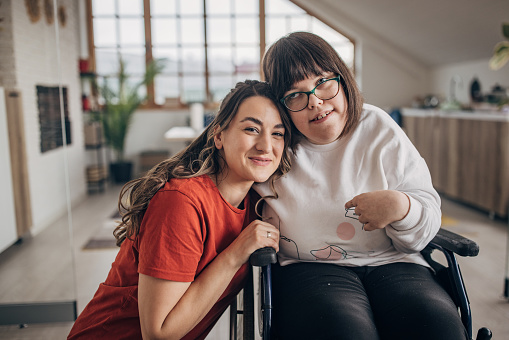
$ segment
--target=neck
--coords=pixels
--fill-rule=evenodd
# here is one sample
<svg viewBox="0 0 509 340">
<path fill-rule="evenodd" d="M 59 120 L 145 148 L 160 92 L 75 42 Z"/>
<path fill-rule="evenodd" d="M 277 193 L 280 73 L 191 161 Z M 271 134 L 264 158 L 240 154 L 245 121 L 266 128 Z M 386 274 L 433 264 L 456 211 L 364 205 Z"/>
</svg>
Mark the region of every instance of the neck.
<svg viewBox="0 0 509 340">
<path fill-rule="evenodd" d="M 234 207 L 239 207 L 242 203 L 249 190 L 254 182 L 250 181 L 235 182 L 231 181 L 228 177 L 221 174 L 211 175 L 210 177 L 215 184 L 223 198 Z"/>
</svg>

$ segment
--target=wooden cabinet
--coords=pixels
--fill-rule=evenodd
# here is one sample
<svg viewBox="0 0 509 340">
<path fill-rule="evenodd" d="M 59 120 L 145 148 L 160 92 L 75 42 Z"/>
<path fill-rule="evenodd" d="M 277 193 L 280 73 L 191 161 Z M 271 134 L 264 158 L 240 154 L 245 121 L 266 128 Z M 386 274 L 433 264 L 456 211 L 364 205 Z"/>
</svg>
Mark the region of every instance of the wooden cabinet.
<svg viewBox="0 0 509 340">
<path fill-rule="evenodd" d="M 441 193 L 447 196 L 496 214 L 501 217 L 507 217 L 509 208 L 509 115 L 465 112 L 453 113 L 438 111 L 403 109 L 403 127 L 409 137 L 428 164 L 435 188 Z"/>
</svg>

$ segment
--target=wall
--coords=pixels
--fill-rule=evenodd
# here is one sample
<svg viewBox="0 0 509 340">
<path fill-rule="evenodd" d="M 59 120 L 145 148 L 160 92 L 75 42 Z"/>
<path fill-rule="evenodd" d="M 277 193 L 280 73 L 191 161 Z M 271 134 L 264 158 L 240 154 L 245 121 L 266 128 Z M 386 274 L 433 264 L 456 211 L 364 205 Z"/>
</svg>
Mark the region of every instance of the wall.
<svg viewBox="0 0 509 340">
<path fill-rule="evenodd" d="M 447 65 L 434 69 L 432 73 L 432 92 L 439 95 L 444 98 L 448 98 L 450 94 L 450 84 L 452 77 L 459 75 L 463 81 L 456 87 L 456 99 L 462 103 L 467 104 L 470 102 L 469 91 L 471 82 L 475 76 L 478 78 L 481 85 L 481 90 L 483 93 L 490 92 L 493 86 L 497 83 L 506 88 L 509 88 L 509 64 L 507 64 L 499 70 L 494 71 L 489 68 L 489 59 L 485 59 Z"/>
<path fill-rule="evenodd" d="M 177 126 L 189 126 L 189 113 L 186 111 L 178 111 L 150 110 L 138 110 L 135 114 L 126 139 L 125 149 L 126 153 L 126 158 L 135 162 L 135 171 L 137 171 L 137 165 L 139 154 L 144 151 L 167 150 L 172 154 L 174 154 L 186 146 L 184 142 L 170 142 L 164 139 L 164 133 L 171 128 Z"/>
<path fill-rule="evenodd" d="M 2 48 L 0 58 L 3 62 L 4 51 L 11 52 L 10 71 L 15 77 L 0 75 L 0 79 L 6 88 L 17 88 L 22 92 L 29 178 L 33 223 L 32 232 L 37 233 L 65 213 L 67 206 L 66 186 L 64 164 L 69 164 L 70 201 L 77 202 L 84 198 L 86 193 L 84 170 L 83 128 L 80 105 L 81 101 L 81 93 L 77 65 L 78 61 L 79 41 L 77 21 L 77 2 L 70 0 L 62 0 L 58 2 L 66 7 L 67 19 L 65 27 L 59 26 L 59 42 L 57 42 L 54 24 L 48 24 L 43 11 L 40 19 L 34 23 L 29 20 L 24 1 L 3 0 L 2 5 L 10 11 L 7 15 L 12 25 L 7 28 L 12 38 L 7 41 L 2 40 L 2 45 L 7 44 L 8 48 Z M 72 144 L 67 146 L 65 151 L 62 147 L 44 153 L 40 152 L 40 132 L 35 85 L 58 86 L 60 79 L 68 89 L 68 101 L 72 132 Z M 57 47 L 60 47 L 60 66 L 58 62 Z"/>
</svg>

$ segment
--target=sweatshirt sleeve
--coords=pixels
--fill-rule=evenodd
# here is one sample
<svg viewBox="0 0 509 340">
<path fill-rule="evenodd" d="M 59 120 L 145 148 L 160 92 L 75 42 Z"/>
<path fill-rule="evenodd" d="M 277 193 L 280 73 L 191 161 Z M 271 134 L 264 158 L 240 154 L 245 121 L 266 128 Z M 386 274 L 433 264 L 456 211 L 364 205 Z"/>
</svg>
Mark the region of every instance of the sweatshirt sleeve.
<svg viewBox="0 0 509 340">
<path fill-rule="evenodd" d="M 401 220 L 393 223 L 386 227 L 386 233 L 392 240 L 394 247 L 398 250 L 405 253 L 412 253 L 421 251 L 434 237 L 437 233 L 441 225 L 441 211 L 440 207 L 441 203 L 439 195 L 433 187 L 431 177 L 427 166 L 423 158 L 419 157 L 416 161 L 405 167 L 403 174 L 402 181 L 393 189 L 401 192 L 405 194 L 409 197 L 410 205 L 410 209 L 407 215 Z"/>
</svg>

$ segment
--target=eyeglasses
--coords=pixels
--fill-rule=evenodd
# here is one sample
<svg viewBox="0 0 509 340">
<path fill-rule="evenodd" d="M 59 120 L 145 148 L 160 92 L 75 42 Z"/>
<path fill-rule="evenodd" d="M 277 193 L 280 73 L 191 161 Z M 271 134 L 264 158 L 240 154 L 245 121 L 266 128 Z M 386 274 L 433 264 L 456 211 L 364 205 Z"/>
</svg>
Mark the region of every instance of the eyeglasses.
<svg viewBox="0 0 509 340">
<path fill-rule="evenodd" d="M 288 110 L 295 112 L 301 111 L 308 106 L 309 100 L 309 96 L 312 94 L 318 98 L 322 100 L 328 100 L 333 98 L 339 93 L 340 85 L 340 76 L 324 80 L 316 86 L 313 90 L 306 92 L 295 92 L 288 95 L 284 97 L 280 100 Z"/>
</svg>

